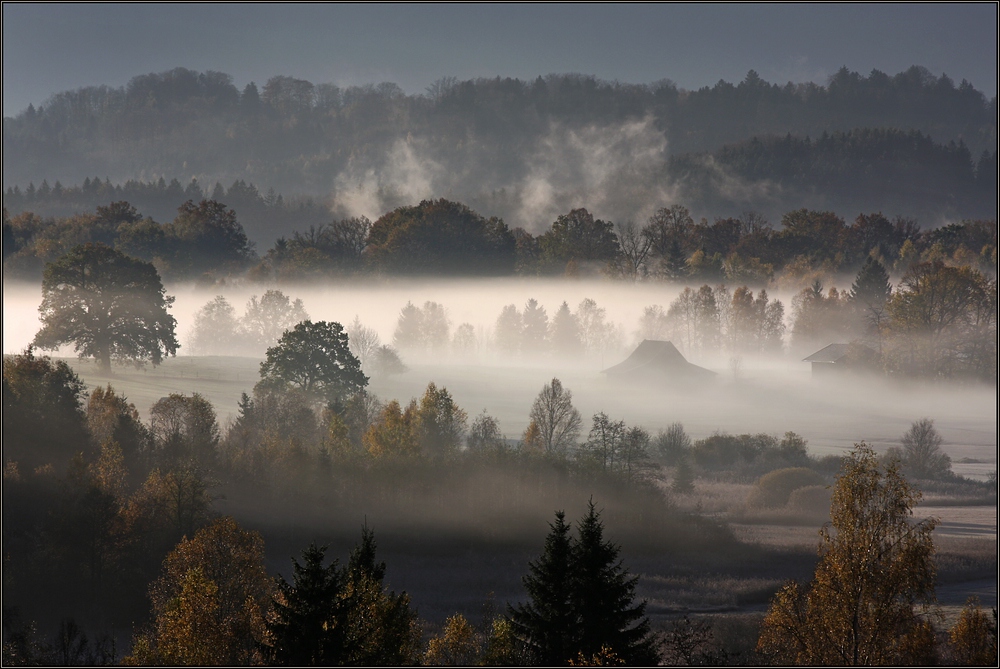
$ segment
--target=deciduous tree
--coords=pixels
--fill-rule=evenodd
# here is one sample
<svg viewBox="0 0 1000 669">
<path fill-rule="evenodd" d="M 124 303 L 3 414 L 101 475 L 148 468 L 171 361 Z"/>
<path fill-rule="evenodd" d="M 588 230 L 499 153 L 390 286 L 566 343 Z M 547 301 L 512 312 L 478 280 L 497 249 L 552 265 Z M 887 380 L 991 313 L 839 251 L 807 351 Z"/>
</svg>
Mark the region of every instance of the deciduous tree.
<svg viewBox="0 0 1000 669">
<path fill-rule="evenodd" d="M 155 449 L 155 457 L 158 463 L 169 468 L 180 466 L 193 466 L 206 471 L 215 467 L 220 434 L 216 413 L 211 403 L 197 392 L 189 397 L 175 392 L 155 402 L 150 411 L 150 429 Z"/>
<path fill-rule="evenodd" d="M 48 356 L 36 356 L 30 345 L 23 353 L 4 357 L 2 365 L 3 415 L 3 456 L 5 461 L 16 461 L 27 471 L 46 464 L 65 466 L 80 449 L 88 446 L 86 419 L 82 408 L 85 386 L 83 382 L 64 361 L 52 361 Z"/>
<path fill-rule="evenodd" d="M 284 332 L 292 328 L 295 324 L 310 319 L 300 299 L 292 300 L 279 290 L 268 290 L 259 299 L 255 294 L 248 302 L 244 316 L 240 320 L 240 331 L 248 344 L 256 349 L 261 350 L 274 345 Z"/>
<path fill-rule="evenodd" d="M 992 617 L 984 611 L 977 597 L 970 597 L 962 611 L 958 621 L 949 633 L 952 649 L 952 657 L 957 665 L 974 666 L 995 666 L 997 662 L 997 625 L 996 610 L 994 609 Z"/>
<path fill-rule="evenodd" d="M 563 454 L 576 444 L 581 424 L 580 414 L 572 405 L 572 393 L 564 388 L 556 377 L 550 383 L 545 385 L 533 403 L 530 415 L 530 424 L 536 427 L 543 452 L 547 454 Z"/>
<path fill-rule="evenodd" d="M 440 457 L 454 454 L 463 442 L 466 428 L 467 413 L 456 405 L 449 392 L 443 387 L 439 389 L 433 382 L 428 384 L 425 393 L 420 401 L 416 416 L 416 429 L 422 450 L 427 454 Z"/>
<path fill-rule="evenodd" d="M 361 371 L 360 362 L 349 350 L 348 337 L 339 323 L 322 321 L 316 322 L 305 320 L 283 334 L 276 345 L 267 349 L 266 359 L 260 366 L 261 382 L 267 384 L 286 384 L 299 388 L 311 398 L 332 405 L 340 405 L 352 394 L 361 390 L 367 385 L 368 379 Z"/>
<path fill-rule="evenodd" d="M 43 300 L 39 310 L 43 327 L 35 336 L 34 344 L 43 349 L 54 349 L 71 342 L 80 356 L 93 356 L 101 369 L 108 370 L 112 360 L 141 364 L 147 360 L 158 366 L 164 355 L 175 355 L 179 347 L 175 335 L 176 320 L 166 312 L 174 298 L 167 296 L 153 264 L 131 258 L 102 244 L 86 244 L 77 247 L 57 261 L 46 266 L 42 284 Z"/>
<path fill-rule="evenodd" d="M 231 355 L 233 351 L 233 344 L 238 338 L 239 322 L 235 315 L 235 310 L 223 296 L 217 296 L 214 300 L 204 305 L 195 316 L 195 323 L 192 331 L 190 344 L 192 353 L 203 355 Z"/>
<path fill-rule="evenodd" d="M 612 262 L 618 256 L 619 246 L 613 223 L 594 218 L 585 208 L 579 208 L 559 216 L 549 231 L 539 237 L 539 245 L 545 258 L 561 270 L 569 262 L 593 261 L 604 263 Z"/>
<path fill-rule="evenodd" d="M 923 663 L 933 643 L 933 633 L 928 637 L 928 625 L 913 608 L 918 604 L 928 608 L 934 601 L 933 518 L 916 523 L 911 520 L 913 508 L 921 495 L 903 477 L 896 462 L 881 464 L 872 449 L 862 442 L 846 457 L 835 485 L 831 509 L 831 527 L 823 527 L 820 559 L 811 585 L 805 590 L 792 581 L 774 597 L 762 627 L 758 650 L 777 663 L 859 666 Z"/>
<path fill-rule="evenodd" d="M 515 240 L 509 229 L 500 218 L 486 219 L 463 204 L 441 199 L 422 201 L 419 205 L 400 207 L 382 216 L 371 226 L 367 256 L 370 262 L 384 271 L 401 274 L 506 275 L 513 271 L 515 256 Z"/>
<path fill-rule="evenodd" d="M 269 606 L 274 586 L 264 567 L 263 541 L 259 533 L 244 530 L 231 518 L 225 516 L 199 531 L 192 538 L 183 540 L 164 560 L 163 574 L 149 589 L 156 621 L 153 635 L 147 635 L 145 642 L 163 662 L 171 663 L 168 656 L 172 648 L 185 649 L 199 648 L 215 664 L 239 665 L 260 663 L 262 659 L 260 650 L 265 634 L 264 615 Z M 189 608 L 185 603 L 185 597 L 192 597 Z"/>
<path fill-rule="evenodd" d="M 951 472 L 951 458 L 940 449 L 943 439 L 933 425 L 934 421 L 928 418 L 924 418 L 911 424 L 910 429 L 902 436 L 902 464 L 905 471 L 914 478 L 923 479 L 936 479 L 947 478 Z"/>
</svg>

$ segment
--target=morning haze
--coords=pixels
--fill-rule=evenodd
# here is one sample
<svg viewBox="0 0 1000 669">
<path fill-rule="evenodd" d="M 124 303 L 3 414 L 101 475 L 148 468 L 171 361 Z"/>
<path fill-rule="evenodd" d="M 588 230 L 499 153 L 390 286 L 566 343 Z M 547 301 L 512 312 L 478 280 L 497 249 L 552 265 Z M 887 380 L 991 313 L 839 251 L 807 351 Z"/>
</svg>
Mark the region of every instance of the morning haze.
<svg viewBox="0 0 1000 669">
<path fill-rule="evenodd" d="M 178 665 L 665 665 L 794 664 L 995 665 L 996 548 L 997 228 L 996 5 L 373 5 L 34 5 L 4 4 L 3 274 L 4 664 Z"/>
</svg>

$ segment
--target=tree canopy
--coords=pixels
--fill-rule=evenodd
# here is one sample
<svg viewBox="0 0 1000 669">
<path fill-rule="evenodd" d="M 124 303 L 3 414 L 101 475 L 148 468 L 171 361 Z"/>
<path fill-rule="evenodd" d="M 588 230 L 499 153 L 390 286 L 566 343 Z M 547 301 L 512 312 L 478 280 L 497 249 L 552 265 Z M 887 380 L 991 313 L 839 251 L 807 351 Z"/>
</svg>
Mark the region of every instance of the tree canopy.
<svg viewBox="0 0 1000 669">
<path fill-rule="evenodd" d="M 303 552 L 303 564 L 293 558 L 293 582 L 278 577 L 278 595 L 274 600 L 274 616 L 267 626 L 272 637 L 268 649 L 274 662 L 280 665 L 303 666 L 330 666 L 337 665 L 378 666 L 408 664 L 415 658 L 419 636 L 415 612 L 410 609 L 406 592 L 397 595 L 383 587 L 386 564 L 375 560 L 376 546 L 373 532 L 366 527 L 362 530 L 362 541 L 351 553 L 347 565 L 341 567 L 336 559 L 324 567 L 326 547 L 313 544 Z"/>
<path fill-rule="evenodd" d="M 371 262 L 384 271 L 400 274 L 491 275 L 505 275 L 513 272 L 515 257 L 515 243 L 513 235 L 501 219 L 495 218 L 486 219 L 465 205 L 443 199 L 422 201 L 419 205 L 398 208 L 382 216 L 372 225 L 369 237 L 367 253 Z"/>
<path fill-rule="evenodd" d="M 368 377 L 363 374 L 358 360 L 349 350 L 348 337 L 340 323 L 322 321 L 314 322 L 305 320 L 283 334 L 275 346 L 268 348 L 265 361 L 260 364 L 261 381 L 266 384 L 285 383 L 299 388 L 315 400 L 320 400 L 332 405 L 339 405 L 350 395 L 363 389 L 368 384 Z"/>
<path fill-rule="evenodd" d="M 150 263 L 134 259 L 102 244 L 89 243 L 78 247 L 46 267 L 42 284 L 43 301 L 39 309 L 43 326 L 35 336 L 34 345 L 44 349 L 55 349 L 64 344 L 73 343 L 81 356 L 93 356 L 101 369 L 109 369 L 112 360 L 140 364 L 147 360 L 158 366 L 165 354 L 174 355 L 179 347 L 175 334 L 176 321 L 167 311 L 174 299 L 167 296 L 154 266 Z"/>
<path fill-rule="evenodd" d="M 30 345 L 23 353 L 3 357 L 2 369 L 3 413 L 3 456 L 5 461 L 12 461 L 30 469 L 47 464 L 63 465 L 75 454 L 74 449 L 87 444 L 86 421 L 82 408 L 85 384 L 64 361 L 54 361 L 46 356 L 36 356 Z"/>
</svg>

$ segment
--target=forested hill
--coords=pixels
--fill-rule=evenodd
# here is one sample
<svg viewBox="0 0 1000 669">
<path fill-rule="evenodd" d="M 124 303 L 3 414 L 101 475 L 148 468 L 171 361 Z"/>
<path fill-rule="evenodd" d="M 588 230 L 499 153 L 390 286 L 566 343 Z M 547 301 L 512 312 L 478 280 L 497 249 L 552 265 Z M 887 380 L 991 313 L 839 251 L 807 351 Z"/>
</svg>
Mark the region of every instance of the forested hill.
<svg viewBox="0 0 1000 669">
<path fill-rule="evenodd" d="M 988 100 L 969 84 L 913 67 L 892 77 L 876 70 L 866 77 L 842 68 L 827 84 L 771 85 L 750 71 L 742 82 L 685 91 L 666 81 L 651 85 L 620 84 L 580 75 L 552 75 L 532 81 L 510 79 L 440 80 L 423 95 L 407 95 L 393 83 L 344 88 L 282 76 L 239 90 L 227 74 L 182 69 L 135 77 L 125 88 L 93 87 L 64 92 L 3 122 L 3 188 L 80 183 L 96 176 L 113 182 L 196 179 L 203 185 L 247 180 L 290 196 L 307 195 L 332 204 L 335 213 L 376 216 L 392 208 L 431 197 L 451 197 L 517 225 L 536 230 L 573 207 L 584 206 L 609 219 L 637 218 L 670 201 L 684 201 L 698 216 L 726 216 L 751 208 L 774 214 L 802 206 L 834 208 L 849 216 L 867 209 L 916 216 L 929 226 L 944 218 L 996 216 L 997 98 Z"/>
</svg>

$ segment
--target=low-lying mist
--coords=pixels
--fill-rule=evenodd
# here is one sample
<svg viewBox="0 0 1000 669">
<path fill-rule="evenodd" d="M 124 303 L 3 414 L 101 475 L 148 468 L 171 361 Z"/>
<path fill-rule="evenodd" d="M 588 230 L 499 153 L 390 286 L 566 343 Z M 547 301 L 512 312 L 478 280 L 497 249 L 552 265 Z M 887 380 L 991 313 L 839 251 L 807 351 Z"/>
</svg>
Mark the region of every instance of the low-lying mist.
<svg viewBox="0 0 1000 669">
<path fill-rule="evenodd" d="M 643 310 L 652 304 L 667 308 L 684 286 L 646 283 L 629 284 L 603 280 L 471 279 L 463 280 L 386 280 L 380 282 L 285 286 L 281 289 L 290 299 L 300 299 L 311 319 L 337 321 L 347 327 L 355 318 L 378 334 L 383 344 L 391 344 L 401 309 L 408 303 L 420 306 L 431 300 L 444 307 L 451 335 L 463 322 L 473 326 L 477 345 L 462 355 L 450 348 L 401 351 L 406 373 L 372 377 L 369 389 L 383 398 L 405 401 L 422 395 L 429 381 L 447 389 L 472 418 L 484 410 L 497 419 L 507 439 L 518 440 L 527 426 L 530 406 L 542 386 L 556 376 L 568 388 L 588 430 L 591 416 L 600 411 L 655 432 L 678 420 L 695 440 L 716 432 L 781 434 L 790 430 L 804 436 L 815 454 L 839 453 L 861 439 L 883 449 L 896 444 L 913 420 L 930 416 L 943 437 L 957 473 L 983 477 L 996 463 L 996 389 L 988 386 L 894 380 L 875 375 L 813 379 L 808 363 L 787 352 L 773 357 L 743 356 L 736 366 L 730 353 L 686 352 L 688 361 L 716 372 L 715 378 L 701 385 L 680 382 L 645 385 L 608 379 L 601 371 L 624 360 L 634 348 Z M 618 345 L 569 357 L 498 353 L 492 342 L 498 316 L 507 304 L 522 309 L 531 297 L 544 307 L 550 321 L 564 300 L 574 312 L 585 298 L 595 302 L 616 334 Z M 145 416 L 152 402 L 169 392 L 192 393 L 195 373 L 170 375 L 189 352 L 195 313 L 218 295 L 223 295 L 239 315 L 252 295 L 261 295 L 269 287 L 251 284 L 218 286 L 207 289 L 188 284 L 168 286 L 167 293 L 177 297 L 171 312 L 177 319 L 182 359 L 165 361 L 160 371 L 149 370 L 150 387 L 133 390 L 130 397 Z M 38 287 L 4 285 L 4 353 L 20 352 L 37 331 Z M 250 392 L 254 382 L 252 357 L 234 365 L 228 376 L 226 358 L 212 358 L 219 379 L 206 395 L 213 401 L 222 421 L 235 415 L 240 392 Z M 788 322 L 790 294 L 771 294 L 784 302 Z M 101 380 L 84 371 L 84 377 L 91 385 Z M 57 353 L 72 358 L 71 346 Z"/>
</svg>

